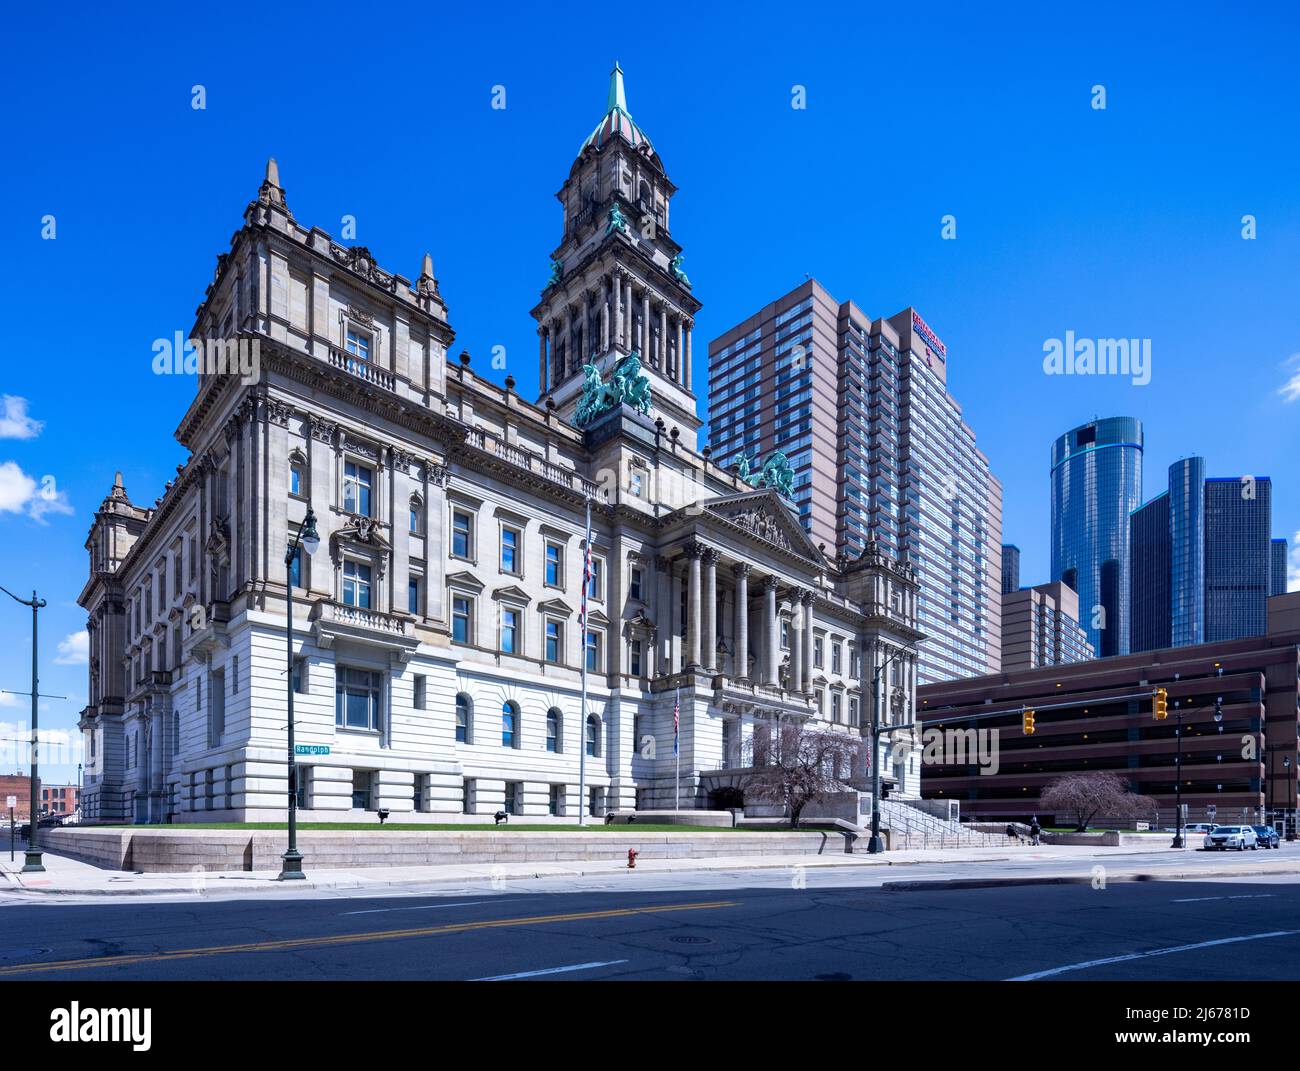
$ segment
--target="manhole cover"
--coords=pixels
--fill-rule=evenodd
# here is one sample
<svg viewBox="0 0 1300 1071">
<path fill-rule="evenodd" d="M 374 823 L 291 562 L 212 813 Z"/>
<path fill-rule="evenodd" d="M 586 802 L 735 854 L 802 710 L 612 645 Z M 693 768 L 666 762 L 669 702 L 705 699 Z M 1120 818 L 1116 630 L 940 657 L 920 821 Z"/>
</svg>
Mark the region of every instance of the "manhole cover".
<svg viewBox="0 0 1300 1071">
<path fill-rule="evenodd" d="M 839 972 L 830 973 L 815 975 L 813 980 L 824 981 L 847 981 L 852 980 L 852 975 L 847 973 Z"/>
<path fill-rule="evenodd" d="M 675 943 L 696 945 L 701 944 L 715 943 L 713 939 L 701 936 L 685 935 L 672 936 L 669 940 Z"/>
</svg>

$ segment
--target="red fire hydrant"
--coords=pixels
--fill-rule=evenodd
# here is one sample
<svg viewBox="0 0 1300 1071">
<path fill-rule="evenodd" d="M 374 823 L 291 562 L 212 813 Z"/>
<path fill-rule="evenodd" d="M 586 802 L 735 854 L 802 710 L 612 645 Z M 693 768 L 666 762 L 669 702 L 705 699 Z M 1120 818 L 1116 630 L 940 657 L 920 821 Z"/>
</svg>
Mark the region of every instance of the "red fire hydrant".
<svg viewBox="0 0 1300 1071">
<path fill-rule="evenodd" d="M 636 863 L 636 858 L 638 854 L 637 849 L 628 849 L 628 862 L 627 867 L 630 869 L 635 869 Z"/>
</svg>

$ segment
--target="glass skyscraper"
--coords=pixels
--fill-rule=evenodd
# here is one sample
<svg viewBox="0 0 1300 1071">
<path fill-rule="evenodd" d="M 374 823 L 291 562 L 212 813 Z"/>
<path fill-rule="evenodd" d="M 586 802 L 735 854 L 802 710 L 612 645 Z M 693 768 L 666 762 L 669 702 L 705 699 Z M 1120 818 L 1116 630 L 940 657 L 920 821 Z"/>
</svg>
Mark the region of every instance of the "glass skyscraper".
<svg viewBox="0 0 1300 1071">
<path fill-rule="evenodd" d="M 1188 457 L 1175 462 L 1169 467 L 1168 480 L 1170 561 L 1168 614 L 1170 621 L 1168 646 L 1194 645 L 1204 642 L 1205 539 L 1205 463 L 1202 457 Z M 1134 650 L 1154 649 L 1135 646 Z"/>
<path fill-rule="evenodd" d="M 1271 548 L 1271 578 L 1270 595 L 1283 594 L 1287 592 L 1289 547 L 1287 539 L 1283 538 L 1272 539 Z"/>
<path fill-rule="evenodd" d="M 1171 646 L 1171 505 L 1169 492 L 1162 493 L 1130 514 L 1130 653 L 1152 650 Z"/>
<path fill-rule="evenodd" d="M 1004 544 L 1002 548 L 1002 593 L 1005 594 L 1019 590 L 1020 584 L 1020 551 L 1017 546 Z"/>
<path fill-rule="evenodd" d="M 1141 422 L 1134 417 L 1103 418 L 1074 428 L 1054 441 L 1051 458 L 1052 579 L 1063 581 L 1078 593 L 1080 621 L 1094 650 L 1102 657 L 1128 653 L 1130 618 L 1129 515 L 1141 503 L 1143 440 Z"/>
<path fill-rule="evenodd" d="M 1205 500 L 1206 545 L 1205 554 L 1205 642 L 1212 642 L 1264 634 L 1267 622 L 1267 600 L 1271 587 L 1271 480 L 1267 477 L 1207 478 Z"/>
</svg>

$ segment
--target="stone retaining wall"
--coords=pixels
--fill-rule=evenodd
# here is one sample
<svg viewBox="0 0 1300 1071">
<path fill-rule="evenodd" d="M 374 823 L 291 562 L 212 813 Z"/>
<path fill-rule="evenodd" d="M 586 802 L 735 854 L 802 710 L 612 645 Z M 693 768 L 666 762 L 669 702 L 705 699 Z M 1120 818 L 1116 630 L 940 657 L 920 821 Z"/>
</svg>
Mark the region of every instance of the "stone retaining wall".
<svg viewBox="0 0 1300 1071">
<path fill-rule="evenodd" d="M 407 831 L 394 828 L 371 831 L 299 830 L 298 845 L 308 865 L 318 869 L 441 865 L 554 863 L 626 859 L 629 848 L 636 848 L 641 859 L 704 858 L 738 856 L 843 854 L 847 840 L 842 834 L 823 832 L 636 832 L 633 827 L 616 831 L 580 832 Z M 214 830 L 143 827 L 104 829 L 80 827 L 52 829 L 42 835 L 43 844 L 50 850 L 112 869 L 165 873 L 189 871 L 199 866 L 208 871 L 279 870 L 287 835 L 283 830 Z"/>
</svg>

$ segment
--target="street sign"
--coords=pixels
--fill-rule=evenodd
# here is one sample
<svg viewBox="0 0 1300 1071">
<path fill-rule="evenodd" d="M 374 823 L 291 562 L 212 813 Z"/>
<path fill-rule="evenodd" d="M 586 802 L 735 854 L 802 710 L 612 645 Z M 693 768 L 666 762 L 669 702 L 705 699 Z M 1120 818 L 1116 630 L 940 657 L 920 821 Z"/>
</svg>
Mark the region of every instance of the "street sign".
<svg viewBox="0 0 1300 1071">
<path fill-rule="evenodd" d="M 300 744 L 295 746 L 295 755 L 327 756 L 331 754 L 331 750 L 330 746 L 315 745 L 304 745 Z"/>
<path fill-rule="evenodd" d="M 6 807 L 11 810 L 17 806 L 17 797 L 10 794 L 7 798 Z"/>
</svg>

